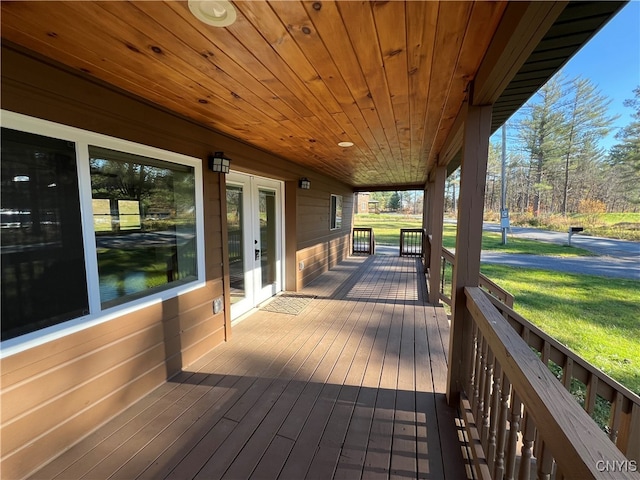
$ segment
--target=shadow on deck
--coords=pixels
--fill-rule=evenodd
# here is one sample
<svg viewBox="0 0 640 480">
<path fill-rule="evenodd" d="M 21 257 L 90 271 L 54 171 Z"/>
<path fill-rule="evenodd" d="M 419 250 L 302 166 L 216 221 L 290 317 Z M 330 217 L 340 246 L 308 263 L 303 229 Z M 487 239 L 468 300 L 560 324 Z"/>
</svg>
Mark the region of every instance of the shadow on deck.
<svg viewBox="0 0 640 480">
<path fill-rule="evenodd" d="M 234 326 L 232 340 L 218 347 L 119 415 L 39 471 L 33 478 L 204 479 L 400 478 L 461 479 L 470 477 L 467 452 L 456 410 L 447 406 L 444 395 L 447 372 L 448 321 L 442 308 L 425 305 L 426 289 L 420 260 L 387 256 L 351 257 L 316 280 L 301 293 L 315 297 L 297 316 L 258 310 Z"/>
</svg>

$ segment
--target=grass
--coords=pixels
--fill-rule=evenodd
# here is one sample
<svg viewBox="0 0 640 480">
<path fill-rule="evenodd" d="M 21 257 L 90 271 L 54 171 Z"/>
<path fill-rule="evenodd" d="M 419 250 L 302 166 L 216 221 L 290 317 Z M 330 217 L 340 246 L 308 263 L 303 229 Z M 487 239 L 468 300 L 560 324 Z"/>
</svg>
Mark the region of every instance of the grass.
<svg viewBox="0 0 640 480">
<path fill-rule="evenodd" d="M 358 227 L 373 228 L 375 237 L 376 244 L 387 245 L 399 245 L 400 228 L 422 228 L 422 221 L 421 217 L 397 214 L 356 214 L 354 217 L 354 227 Z"/>
<path fill-rule="evenodd" d="M 515 309 L 523 316 L 594 365 L 640 396 L 640 281 L 617 279 L 497 265 L 482 264 L 482 272 L 515 296 Z M 483 232 L 483 250 L 558 256 L 577 256 L 592 255 L 587 251 L 577 248 L 510 237 L 506 246 L 501 245 L 501 234 Z M 400 228 L 421 228 L 421 219 L 409 216 L 393 215 L 355 215 L 355 226 L 374 227 L 377 242 L 398 245 Z M 446 248 L 454 248 L 456 225 L 444 224 L 443 243 Z M 610 222 L 633 219 L 628 214 L 616 217 L 609 214 Z M 444 276 L 452 274 L 448 270 Z"/>
<path fill-rule="evenodd" d="M 616 279 L 595 276 L 570 274 L 550 271 L 484 264 L 481 268 L 482 272 L 515 296 L 515 309 L 524 317 L 637 394 L 640 395 L 640 307 L 640 281 Z"/>
<path fill-rule="evenodd" d="M 501 234 L 483 231 L 483 250 L 499 252 L 554 256 L 589 256 L 593 254 L 586 250 L 574 247 L 511 237 L 507 240 L 507 245 L 501 245 Z M 399 232 L 401 228 L 421 228 L 422 220 L 413 216 L 386 214 L 375 215 L 369 214 L 356 214 L 354 218 L 354 227 L 369 227 L 374 229 L 376 244 L 399 246 Z M 455 249 L 456 224 L 444 224 L 443 235 L 443 246 L 448 249 Z"/>
<path fill-rule="evenodd" d="M 548 230 L 566 232 L 569 226 L 581 226 L 585 229 L 584 234 L 601 237 L 640 241 L 640 213 L 602 213 L 580 214 L 570 214 L 566 216 L 545 214 L 535 217 L 531 214 L 523 214 L 513 213 L 511 220 L 513 225 L 537 227 Z M 490 220 L 498 221 L 497 214 L 488 213 Z"/>
</svg>

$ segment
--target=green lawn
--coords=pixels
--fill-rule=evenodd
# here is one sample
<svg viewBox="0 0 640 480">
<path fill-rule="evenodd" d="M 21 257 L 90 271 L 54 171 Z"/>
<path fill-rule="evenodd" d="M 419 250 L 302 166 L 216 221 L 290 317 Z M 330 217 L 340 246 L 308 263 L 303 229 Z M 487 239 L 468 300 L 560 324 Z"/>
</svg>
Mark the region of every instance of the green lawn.
<svg viewBox="0 0 640 480">
<path fill-rule="evenodd" d="M 534 324 L 640 396 L 640 281 L 617 279 L 496 265 L 482 264 L 482 272 L 515 296 L 515 310 Z"/>
<path fill-rule="evenodd" d="M 620 382 L 640 396 L 640 281 L 616 279 L 496 265 L 482 264 L 482 272 L 515 296 L 515 309 L 524 317 Z M 501 234 L 484 232 L 483 237 L 483 250 L 558 256 L 575 256 L 592 255 L 587 251 L 577 248 L 514 238 L 509 238 L 506 246 L 501 245 Z M 421 219 L 407 216 L 395 215 L 355 215 L 355 226 L 374 227 L 376 242 L 399 245 L 399 228 L 421 228 Z M 444 224 L 443 243 L 446 248 L 454 248 L 456 225 Z"/>
<path fill-rule="evenodd" d="M 574 247 L 509 237 L 506 245 L 501 245 L 501 235 L 497 233 L 483 232 L 483 250 L 500 252 L 556 256 L 587 256 L 592 255 L 589 251 Z M 388 214 L 356 214 L 354 218 L 354 227 L 369 227 L 374 229 L 376 244 L 387 245 L 399 245 L 399 233 L 401 228 L 422 228 L 422 219 L 411 216 Z M 445 224 L 443 231 L 443 247 L 450 249 L 455 248 L 456 224 Z"/>
<path fill-rule="evenodd" d="M 583 226 L 585 234 L 603 237 L 640 241 L 640 213 L 603 213 L 558 215 L 542 215 L 535 217 L 530 214 L 524 214 L 514 213 L 512 217 L 512 225 L 531 226 L 548 230 L 566 232 L 569 226 Z"/>
</svg>

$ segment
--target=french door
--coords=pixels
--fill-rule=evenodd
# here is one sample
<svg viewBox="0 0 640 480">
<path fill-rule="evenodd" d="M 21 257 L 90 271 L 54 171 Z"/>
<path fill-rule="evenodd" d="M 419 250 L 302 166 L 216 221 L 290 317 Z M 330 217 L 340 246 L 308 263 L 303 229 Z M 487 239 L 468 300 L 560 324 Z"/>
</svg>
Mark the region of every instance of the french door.
<svg viewBox="0 0 640 480">
<path fill-rule="evenodd" d="M 231 319 L 235 319 L 282 290 L 282 183 L 274 180 L 232 172 L 227 175 L 226 184 L 228 238 L 231 294 Z"/>
</svg>

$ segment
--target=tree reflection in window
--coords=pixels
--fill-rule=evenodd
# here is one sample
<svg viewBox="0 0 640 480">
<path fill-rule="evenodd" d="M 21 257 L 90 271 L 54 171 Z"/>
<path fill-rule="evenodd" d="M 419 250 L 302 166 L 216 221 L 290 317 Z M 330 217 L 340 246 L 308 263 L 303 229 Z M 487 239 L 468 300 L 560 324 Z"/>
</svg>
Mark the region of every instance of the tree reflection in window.
<svg viewBox="0 0 640 480">
<path fill-rule="evenodd" d="M 92 190 L 93 215 L 96 240 L 101 302 L 103 307 L 108 307 L 192 280 L 197 279 L 196 240 L 195 181 L 193 167 L 187 166 L 97 147 L 89 146 Z"/>
</svg>

